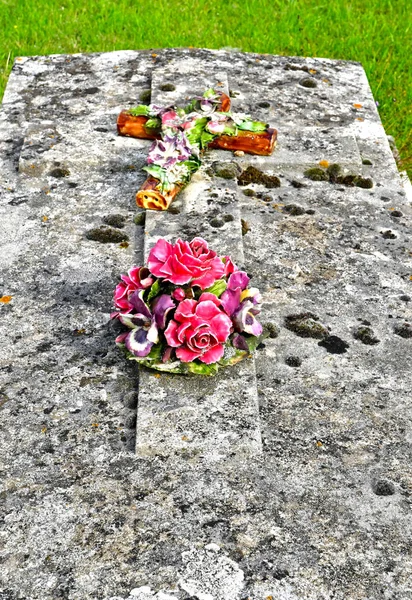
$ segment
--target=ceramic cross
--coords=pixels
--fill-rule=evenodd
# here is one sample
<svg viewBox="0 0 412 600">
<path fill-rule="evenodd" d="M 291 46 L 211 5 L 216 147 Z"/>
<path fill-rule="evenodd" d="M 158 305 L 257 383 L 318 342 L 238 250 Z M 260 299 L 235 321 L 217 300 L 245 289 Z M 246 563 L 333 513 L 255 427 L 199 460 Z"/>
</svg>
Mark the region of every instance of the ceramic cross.
<svg viewBox="0 0 412 600">
<path fill-rule="evenodd" d="M 149 175 L 136 196 L 136 203 L 142 208 L 156 210 L 166 210 L 179 192 L 189 181 L 192 174 L 200 167 L 202 155 L 206 149 L 213 148 L 259 155 L 271 155 L 276 142 L 277 131 L 264 123 L 251 120 L 247 115 L 230 112 L 231 101 L 227 94 L 210 89 L 201 97 L 194 97 L 184 109 L 171 106 L 141 105 L 133 109 L 122 111 L 117 120 L 118 134 L 125 136 L 155 140 L 150 150 L 145 169 Z"/>
</svg>

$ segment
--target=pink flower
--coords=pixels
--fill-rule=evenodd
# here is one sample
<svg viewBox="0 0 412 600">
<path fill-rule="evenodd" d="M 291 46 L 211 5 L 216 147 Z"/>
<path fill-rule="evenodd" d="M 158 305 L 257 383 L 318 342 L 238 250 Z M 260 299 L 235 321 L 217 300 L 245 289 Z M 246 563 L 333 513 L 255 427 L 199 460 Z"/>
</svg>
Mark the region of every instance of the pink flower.
<svg viewBox="0 0 412 600">
<path fill-rule="evenodd" d="M 114 303 L 117 309 L 118 307 L 121 313 L 128 313 L 134 308 L 130 300 L 130 298 L 134 292 L 151 286 L 154 280 L 150 275 L 149 269 L 145 267 L 134 267 L 129 270 L 127 275 L 121 275 L 122 280 L 116 287 L 114 294 Z M 120 313 L 115 313 L 111 315 L 113 318 L 119 315 Z"/>
<path fill-rule="evenodd" d="M 220 134 L 224 132 L 225 128 L 225 123 L 221 122 L 211 121 L 207 124 L 207 129 L 210 133 L 215 134 Z"/>
<path fill-rule="evenodd" d="M 230 275 L 236 271 L 238 271 L 238 267 L 234 264 L 230 256 L 223 256 L 222 259 L 225 265 L 225 269 L 224 273 L 225 277 Z"/>
<path fill-rule="evenodd" d="M 209 250 L 207 242 L 201 238 L 195 238 L 189 243 L 178 239 L 174 245 L 160 238 L 150 252 L 148 259 L 148 265 L 152 274 L 165 280 L 180 286 L 190 282 L 191 286 L 198 286 L 203 290 L 211 286 L 215 281 L 223 276 L 226 267 L 214 251 Z"/>
<path fill-rule="evenodd" d="M 224 353 L 224 345 L 232 330 L 232 321 L 220 308 L 221 302 L 215 295 L 208 293 L 203 293 L 198 300 L 190 299 L 183 300 L 178 306 L 174 315 L 174 319 L 170 321 L 165 334 L 168 345 L 176 349 L 176 356 L 183 362 L 191 362 L 196 359 L 207 364 L 214 363 L 221 359 Z"/>
<path fill-rule="evenodd" d="M 180 302 L 180 301 L 184 300 L 186 296 L 185 292 L 183 288 L 176 288 L 172 293 L 172 297 L 176 300 Z"/>
<path fill-rule="evenodd" d="M 169 111 L 164 113 L 161 117 L 162 123 L 164 125 L 173 125 L 175 121 L 178 117 L 177 113 L 173 110 L 169 110 Z"/>
</svg>

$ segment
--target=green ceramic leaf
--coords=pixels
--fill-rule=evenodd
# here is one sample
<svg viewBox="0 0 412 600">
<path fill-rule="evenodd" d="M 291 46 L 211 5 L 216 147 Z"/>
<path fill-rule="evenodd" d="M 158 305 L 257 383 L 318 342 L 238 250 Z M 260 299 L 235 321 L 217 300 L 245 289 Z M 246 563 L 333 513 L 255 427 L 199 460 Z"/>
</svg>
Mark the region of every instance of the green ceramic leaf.
<svg viewBox="0 0 412 600">
<path fill-rule="evenodd" d="M 196 145 L 200 144 L 202 134 L 208 121 L 208 117 L 202 117 L 197 119 L 194 126 L 189 130 L 186 131 L 186 136 L 190 144 L 196 144 Z"/>
<path fill-rule="evenodd" d="M 142 168 L 144 169 L 147 173 L 158 179 L 161 179 L 161 175 L 163 170 L 160 166 L 156 165 L 152 164 L 154 165 L 148 165 Z"/>
<path fill-rule="evenodd" d="M 129 109 L 129 113 L 133 116 L 149 116 L 150 111 L 150 107 L 146 105 L 139 105 L 139 106 Z"/>
<path fill-rule="evenodd" d="M 156 297 L 159 293 L 161 288 L 159 280 L 156 280 L 152 285 L 148 294 L 146 302 L 149 303 L 152 298 Z"/>
<path fill-rule="evenodd" d="M 145 124 L 145 128 L 148 129 L 159 129 L 161 126 L 161 121 L 160 119 L 155 117 L 156 118 L 149 118 Z"/>
<path fill-rule="evenodd" d="M 227 284 L 225 280 L 221 279 L 219 280 L 218 280 L 211 286 L 205 290 L 203 291 L 213 294 L 219 298 L 226 289 L 227 288 Z"/>
<path fill-rule="evenodd" d="M 219 368 L 217 363 L 213 363 L 208 365 L 204 363 L 194 361 L 186 364 L 189 372 L 198 375 L 204 375 L 213 376 L 217 374 Z"/>
<path fill-rule="evenodd" d="M 182 164 L 186 165 L 191 172 L 194 172 L 198 170 L 201 164 L 200 161 L 194 157 L 190 159 L 182 162 L 184 163 Z"/>
<path fill-rule="evenodd" d="M 204 131 L 201 135 L 200 144 L 202 149 L 208 146 L 209 143 L 212 142 L 215 137 L 216 136 L 206 131 Z"/>
<path fill-rule="evenodd" d="M 245 121 L 238 125 L 238 129 L 242 130 L 254 132 L 263 132 L 267 130 L 268 125 L 262 122 L 246 121 Z"/>
</svg>

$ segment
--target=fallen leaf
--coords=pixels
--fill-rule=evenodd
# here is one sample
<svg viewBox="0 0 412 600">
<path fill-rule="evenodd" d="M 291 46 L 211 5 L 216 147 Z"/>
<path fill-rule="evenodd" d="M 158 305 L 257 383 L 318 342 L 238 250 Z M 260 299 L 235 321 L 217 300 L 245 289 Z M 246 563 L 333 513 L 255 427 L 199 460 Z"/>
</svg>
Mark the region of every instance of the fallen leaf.
<svg viewBox="0 0 412 600">
<path fill-rule="evenodd" d="M 321 160 L 319 163 L 320 166 L 326 168 L 329 166 L 329 161 L 325 160 Z"/>
<path fill-rule="evenodd" d="M 316 444 L 318 447 L 322 447 L 323 445 L 323 443 L 321 441 L 317 441 Z"/>
<path fill-rule="evenodd" d="M 309 73 L 312 74 L 318 73 L 317 72 L 317 70 L 315 69 L 309 69 Z"/>
<path fill-rule="evenodd" d="M 12 296 L 8 295 L 7 295 L 0 297 L 0 302 L 4 304 L 8 304 L 12 299 Z"/>
<path fill-rule="evenodd" d="M 364 120 L 365 119 L 359 117 L 355 119 L 358 121 L 363 122 Z"/>
<path fill-rule="evenodd" d="M 361 109 L 362 108 L 362 104 L 356 103 L 354 103 L 353 106 L 354 107 L 357 109 Z"/>
<path fill-rule="evenodd" d="M 47 216 L 43 216 L 42 219 L 43 222 L 47 222 L 48 221 L 48 217 Z"/>
</svg>

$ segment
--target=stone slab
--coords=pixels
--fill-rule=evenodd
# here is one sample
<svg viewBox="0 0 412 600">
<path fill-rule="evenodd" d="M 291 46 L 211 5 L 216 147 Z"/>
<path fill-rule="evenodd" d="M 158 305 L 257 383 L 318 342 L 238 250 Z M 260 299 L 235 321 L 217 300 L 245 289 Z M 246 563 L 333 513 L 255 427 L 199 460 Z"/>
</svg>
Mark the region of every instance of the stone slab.
<svg viewBox="0 0 412 600">
<path fill-rule="evenodd" d="M 138 455 L 159 454 L 167 456 L 177 451 L 200 455 L 205 460 L 214 461 L 240 455 L 257 453 L 261 451 L 260 423 L 254 358 L 251 358 L 235 368 L 221 370 L 218 376 L 199 384 L 191 377 L 157 377 L 145 369 L 140 373 L 136 431 L 136 451 Z M 229 255 L 239 267 L 244 264 L 241 221 L 237 185 L 234 180 L 221 180 L 218 186 L 206 173 L 206 166 L 211 157 L 193 179 L 173 205 L 178 214 L 172 215 L 168 212 L 147 211 L 145 222 L 145 258 L 160 236 L 172 241 L 181 238 L 189 240 L 201 235 L 219 255 Z M 213 87 L 229 94 L 226 74 L 214 72 L 204 67 L 199 59 L 186 60 L 181 73 L 178 61 L 173 61 L 165 67 L 153 70 L 152 78 L 151 101 L 158 105 L 178 105 L 183 106 L 195 96 L 202 96 L 205 90 Z"/>
<path fill-rule="evenodd" d="M 410 236 L 411 205 L 406 197 L 362 67 L 352 62 L 189 49 L 169 49 L 72 56 L 25 57 L 14 65 L 0 113 L 0 209 L 1 243 L 0 294 L 13 296 L 12 302 L 0 305 L 1 503 L 0 597 L 4 600 L 149 600 L 186 600 L 189 596 L 218 600 L 268 600 L 346 600 L 405 599 L 411 597 L 411 458 L 410 359 L 411 343 L 405 323 L 412 321 Z M 298 162 L 276 168 L 282 187 L 270 190 L 254 186 L 257 197 L 241 196 L 241 212 L 250 229 L 243 238 L 244 265 L 264 294 L 264 320 L 278 326 L 279 336 L 268 339 L 255 358 L 263 446 L 261 454 L 211 462 L 196 453 L 178 451 L 172 455 L 135 456 L 138 371 L 115 349 L 109 317 L 112 291 L 119 274 L 144 255 L 144 228 L 133 226 L 135 190 L 141 182 L 139 171 L 124 172 L 122 155 L 114 151 L 115 172 L 91 168 L 74 177 L 47 178 L 48 190 L 41 190 L 36 177 L 27 177 L 17 171 L 21 149 L 30 128 L 46 121 L 78 123 L 99 114 L 109 122 L 124 107 L 138 103 L 140 95 L 150 89 L 153 69 L 178 61 L 182 69 L 195 58 L 211 71 L 226 73 L 236 108 L 270 121 L 281 131 L 313 127 L 320 140 L 324 129 L 353 133 L 361 156 L 373 162 L 360 168 L 375 184 L 368 190 L 306 180 Z M 84 234 L 113 212 L 124 215 L 129 247 L 89 241 Z M 291 316 L 308 312 L 349 347 L 340 355 L 338 340 L 319 346 L 320 339 L 296 335 L 300 325 Z M 219 230 L 201 223 L 212 243 L 219 243 Z M 372 338 L 358 331 L 369 327 L 379 342 L 364 343 Z M 207 187 L 224 187 L 225 182 L 215 177 Z M 170 236 L 179 230 L 178 220 L 170 220 Z M 316 87 L 301 85 L 307 76 L 315 80 Z M 212 160 L 227 160 L 217 151 Z M 194 185 L 205 186 L 207 176 Z"/>
</svg>

